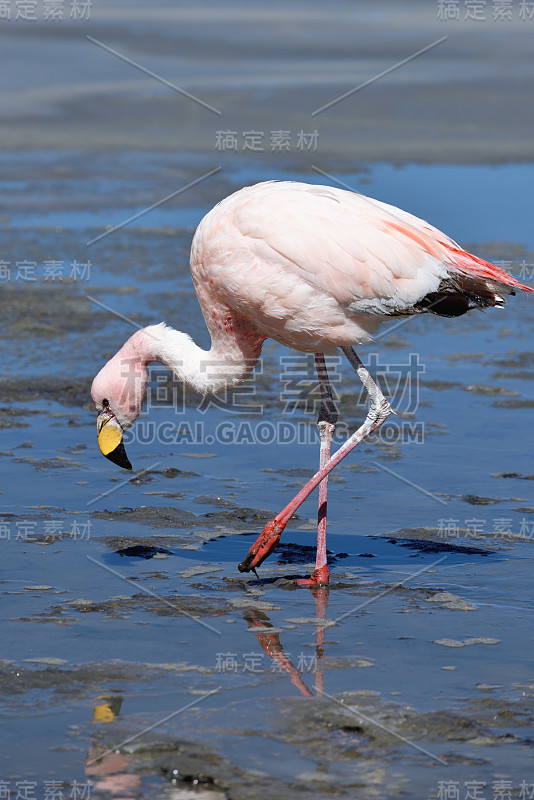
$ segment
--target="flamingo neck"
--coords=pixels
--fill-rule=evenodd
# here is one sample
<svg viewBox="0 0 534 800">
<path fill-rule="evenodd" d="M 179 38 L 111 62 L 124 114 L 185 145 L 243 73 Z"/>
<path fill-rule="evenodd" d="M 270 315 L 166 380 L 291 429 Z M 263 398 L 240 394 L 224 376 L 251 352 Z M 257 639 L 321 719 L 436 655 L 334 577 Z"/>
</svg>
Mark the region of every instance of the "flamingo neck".
<svg viewBox="0 0 534 800">
<path fill-rule="evenodd" d="M 131 337 L 130 341 L 145 366 L 152 361 L 160 362 L 173 374 L 174 378 L 200 394 L 216 394 L 232 388 L 242 382 L 253 370 L 260 356 L 262 341 L 258 341 L 256 336 L 251 342 L 240 336 L 223 335 L 212 341 L 212 345 L 209 351 L 204 350 L 196 344 L 188 334 L 175 330 L 164 323 L 160 323 L 140 330 Z"/>
</svg>

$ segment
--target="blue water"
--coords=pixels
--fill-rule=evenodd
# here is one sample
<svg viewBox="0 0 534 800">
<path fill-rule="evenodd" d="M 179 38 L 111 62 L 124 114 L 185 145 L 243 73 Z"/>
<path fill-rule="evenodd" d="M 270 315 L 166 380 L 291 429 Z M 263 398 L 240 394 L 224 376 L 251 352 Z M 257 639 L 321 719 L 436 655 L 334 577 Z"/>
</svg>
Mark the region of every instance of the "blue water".
<svg viewBox="0 0 534 800">
<path fill-rule="evenodd" d="M 221 174 L 236 188 L 269 179 L 284 180 L 302 180 L 313 183 L 339 185 L 398 206 L 446 231 L 454 239 L 461 242 L 509 241 L 534 248 L 534 240 L 529 211 L 534 179 L 534 164 L 483 165 L 407 165 L 375 164 L 366 167 L 364 173 L 359 166 L 353 173 L 345 169 L 341 172 L 323 167 L 319 159 L 316 167 L 329 175 L 313 171 L 304 175 L 277 168 L 258 170 L 258 163 L 243 164 L 243 159 L 226 166 L 227 157 Z M 142 212 L 153 202 L 159 202 L 166 194 L 151 195 L 159 190 L 155 181 L 163 167 L 163 159 L 158 158 L 154 166 L 152 179 L 149 170 L 134 172 L 131 180 L 109 193 L 110 206 L 106 202 L 106 192 L 98 191 L 98 209 L 90 207 L 96 198 L 94 187 L 85 185 L 84 204 L 90 208 L 43 210 L 33 214 L 26 209 L 9 213 L 8 227 L 49 227 L 91 231 L 92 238 Z M 130 229 L 196 226 L 201 218 L 211 207 L 211 200 L 204 205 L 190 204 L 191 194 L 186 192 L 127 224 Z M 140 187 L 145 188 L 147 201 L 133 205 L 124 203 L 125 196 Z M 25 182 L 7 181 L 4 189 L 26 193 L 29 185 Z M 198 165 L 199 176 L 208 171 L 212 164 Z M 116 204 L 115 192 L 124 189 L 122 203 Z M 176 190 L 181 188 L 177 181 Z"/>
<path fill-rule="evenodd" d="M 413 355 L 421 368 L 410 394 L 399 393 L 392 435 L 360 446 L 338 469 L 330 487 L 328 547 L 335 556 L 326 617 L 339 622 L 327 631 L 321 670 L 308 671 L 305 656 L 316 655 L 318 601 L 311 592 L 278 582 L 308 573 L 313 550 L 291 562 L 291 546 L 314 547 L 315 497 L 308 500 L 283 536 L 283 559 L 273 554 L 256 577 L 242 578 L 236 567 L 265 521 L 205 517 L 235 508 L 281 510 L 306 478 L 286 470 L 315 470 L 318 454 L 312 412 L 283 413 L 282 359 L 289 351 L 269 343 L 252 397 L 265 407 L 259 417 L 242 408 L 155 407 L 141 417 L 127 448 L 136 472 L 149 468 L 149 481 L 133 479 L 103 459 L 96 448 L 95 415 L 89 399 L 72 407 L 58 394 L 26 402 L 12 398 L 1 406 L 39 414 L 17 418 L 27 426 L 0 429 L 0 451 L 4 477 L 0 494 L 4 632 L 3 657 L 9 660 L 2 706 L 11 723 L 1 735 L 1 774 L 13 780 L 19 775 L 84 780 L 95 774 L 87 762 L 100 741 L 109 748 L 209 691 L 198 711 L 179 715 L 156 730 L 161 744 L 192 738 L 209 745 L 242 770 L 252 767 L 284 779 L 321 768 L 321 758 L 291 737 L 280 713 L 301 695 L 287 673 L 276 669 L 243 615 L 256 606 L 280 632 L 280 643 L 310 690 L 322 669 L 328 695 L 364 690 L 422 714 L 441 709 L 476 716 L 477 684 L 499 685 L 494 702 L 518 701 L 531 678 L 532 546 L 532 443 L 531 345 L 534 328 L 532 298 L 518 294 L 506 308 L 446 321 L 428 315 L 394 324 L 360 355 L 387 374 L 405 370 Z M 62 330 L 62 308 L 55 308 L 57 331 L 46 314 L 47 295 L 34 315 L 47 333 L 4 330 L 4 355 L 10 378 L 28 390 L 37 375 L 88 381 L 135 327 L 87 299 L 86 294 L 141 325 L 164 318 L 205 344 L 206 335 L 185 261 L 195 224 L 225 192 L 264 178 L 302 179 L 301 173 L 229 164 L 221 176 L 134 221 L 87 248 L 86 242 L 173 191 L 172 181 L 160 179 L 165 159 L 138 155 L 128 177 L 116 181 L 97 171 L 90 180 L 102 188 L 98 195 L 76 174 L 41 190 L 55 197 L 53 210 L 27 198 L 24 184 L 9 183 L 16 210 L 1 222 L 8 262 L 33 257 L 40 268 L 51 257 L 93 261 L 90 279 L 67 286 L 66 302 L 80 302 L 70 314 L 89 314 L 88 328 Z M 519 269 L 519 248 L 533 246 L 529 215 L 534 166 L 460 167 L 378 165 L 332 175 L 357 190 L 420 215 L 461 242 L 478 243 L 481 255 L 492 241 L 501 260 L 514 251 L 512 270 Z M 422 732 L 406 734 L 450 762 L 438 775 L 464 781 L 477 763 L 476 776 L 491 781 L 496 773 L 528 777 L 530 750 L 520 743 L 494 746 L 444 738 Z M 435 796 L 436 763 L 398 741 L 370 748 L 369 765 L 380 764 L 386 783 L 402 773 L 423 796 Z M 121 765 L 108 763 L 102 774 L 138 776 L 138 796 L 160 792 L 158 757 L 123 748 Z M 102 518 L 98 512 L 144 507 L 179 509 L 198 516 L 196 526 L 148 525 L 136 519 Z M 354 760 L 341 758 L 337 728 L 326 725 L 322 737 L 332 745 L 331 781 L 341 787 L 355 778 Z M 338 391 L 356 398 L 343 406 L 350 427 L 363 417 L 356 377 L 342 364 Z M 302 443 L 259 442 L 259 426 L 289 422 L 303 437 Z M 211 603 L 210 612 L 200 616 L 216 633 L 143 592 L 140 586 L 175 603 Z M 147 424 L 190 427 L 186 441 L 146 440 Z M 120 556 L 117 551 L 134 543 L 155 543 L 170 553 L 165 559 Z M 469 611 L 448 609 L 426 599 L 447 590 L 473 606 Z M 120 712 L 107 722 L 94 716 L 104 694 L 121 698 Z M 499 642 L 452 649 L 434 641 L 483 637 Z M 519 730 L 513 709 L 508 727 L 486 722 L 496 735 Z M 224 671 L 218 667 L 223 653 L 235 654 L 240 668 Z M 13 682 L 21 669 L 32 672 L 17 695 Z M 212 165 L 195 163 L 184 178 L 184 184 Z M 422 441 L 404 435 L 415 424 L 422 425 Z M 354 657 L 367 658 L 373 666 L 351 667 Z M 63 659 L 61 665 L 34 663 L 35 658 Z M 489 499 L 489 505 L 471 505 L 468 495 Z M 186 472 L 170 479 L 162 471 L 170 467 Z M 218 570 L 187 576 L 191 566 Z M 242 669 L 251 653 L 261 667 Z M 10 280 L 8 289 L 22 293 L 28 288 Z M 325 177 L 308 173 L 304 179 L 324 183 Z M 46 288 L 40 276 L 34 290 Z"/>
</svg>

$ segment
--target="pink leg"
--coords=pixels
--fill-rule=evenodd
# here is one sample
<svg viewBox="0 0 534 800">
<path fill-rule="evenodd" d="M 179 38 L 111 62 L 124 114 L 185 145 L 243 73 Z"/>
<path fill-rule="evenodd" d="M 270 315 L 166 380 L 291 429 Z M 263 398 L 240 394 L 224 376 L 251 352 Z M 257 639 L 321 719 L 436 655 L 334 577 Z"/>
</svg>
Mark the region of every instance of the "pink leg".
<svg viewBox="0 0 534 800">
<path fill-rule="evenodd" d="M 275 548 L 288 521 L 302 503 L 340 461 L 358 444 L 381 425 L 390 414 L 394 413 L 379 388 L 373 380 L 357 355 L 351 347 L 343 347 L 343 351 L 368 392 L 371 402 L 368 414 L 364 422 L 309 481 L 285 508 L 272 520 L 265 527 L 243 561 L 237 567 L 242 572 L 249 571 L 260 565 L 263 561 Z"/>
<path fill-rule="evenodd" d="M 323 354 L 314 354 L 321 393 L 321 405 L 318 420 L 318 425 L 320 440 L 320 458 L 319 469 L 323 468 L 330 458 L 331 446 L 338 415 L 333 398 Z M 326 545 L 327 509 L 328 475 L 319 483 L 318 518 L 316 568 L 309 579 L 303 579 L 296 581 L 301 585 L 309 586 L 319 584 L 327 584 L 329 580 L 329 572 L 327 564 Z"/>
</svg>

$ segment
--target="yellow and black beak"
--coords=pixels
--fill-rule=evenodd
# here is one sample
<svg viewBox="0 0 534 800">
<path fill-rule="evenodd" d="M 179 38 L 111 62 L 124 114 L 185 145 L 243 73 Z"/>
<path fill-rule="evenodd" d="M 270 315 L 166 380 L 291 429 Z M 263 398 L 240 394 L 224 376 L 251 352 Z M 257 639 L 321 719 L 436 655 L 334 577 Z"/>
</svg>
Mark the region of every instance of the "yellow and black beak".
<svg viewBox="0 0 534 800">
<path fill-rule="evenodd" d="M 123 434 L 123 430 L 113 414 L 108 410 L 104 410 L 98 415 L 97 422 L 97 435 L 99 448 L 104 456 L 120 467 L 131 470 L 132 466 L 126 454 L 125 448 L 122 440 Z"/>
</svg>

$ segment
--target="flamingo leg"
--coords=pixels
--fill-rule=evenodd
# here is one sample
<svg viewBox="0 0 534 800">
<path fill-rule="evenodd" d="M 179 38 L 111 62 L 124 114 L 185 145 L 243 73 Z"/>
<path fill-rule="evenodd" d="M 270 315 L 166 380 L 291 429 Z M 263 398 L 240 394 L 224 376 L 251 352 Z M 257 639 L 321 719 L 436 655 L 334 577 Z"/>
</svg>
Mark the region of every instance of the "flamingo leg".
<svg viewBox="0 0 534 800">
<path fill-rule="evenodd" d="M 243 561 L 237 566 L 242 573 L 250 570 L 260 565 L 263 561 L 275 548 L 288 521 L 302 503 L 340 461 L 365 438 L 382 424 L 393 411 L 388 402 L 351 346 L 342 349 L 367 391 L 370 399 L 370 405 L 368 413 L 363 423 L 306 484 L 287 506 L 272 520 L 265 527 Z"/>
<path fill-rule="evenodd" d="M 323 468 L 330 458 L 332 442 L 338 417 L 338 413 L 334 401 L 331 387 L 323 354 L 315 353 L 315 360 L 321 394 L 321 404 L 317 423 L 320 437 L 320 458 L 319 469 Z M 317 543 L 316 564 L 315 569 L 310 578 L 298 580 L 298 584 L 307 586 L 319 584 L 327 584 L 329 580 L 329 572 L 327 564 L 326 545 L 327 510 L 328 474 L 319 485 Z"/>
</svg>

